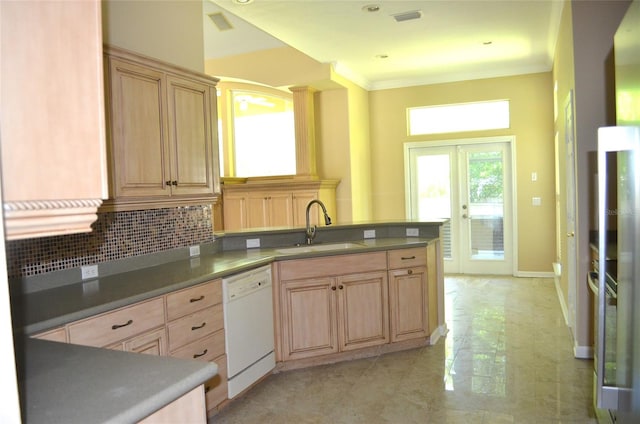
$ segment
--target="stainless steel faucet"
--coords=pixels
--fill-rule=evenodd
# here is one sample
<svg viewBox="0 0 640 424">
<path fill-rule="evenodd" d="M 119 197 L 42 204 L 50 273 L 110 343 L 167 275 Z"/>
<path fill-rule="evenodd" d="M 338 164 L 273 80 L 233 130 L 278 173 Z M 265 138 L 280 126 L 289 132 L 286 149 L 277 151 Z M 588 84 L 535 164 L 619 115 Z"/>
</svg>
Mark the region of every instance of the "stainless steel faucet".
<svg viewBox="0 0 640 424">
<path fill-rule="evenodd" d="M 316 235 L 316 231 L 317 227 L 315 224 L 312 229 L 310 225 L 310 217 L 309 215 L 311 206 L 316 203 L 320 206 L 324 215 L 325 225 L 331 225 L 331 219 L 328 214 L 325 206 L 322 201 L 318 200 L 319 199 L 314 199 L 309 202 L 306 208 L 306 244 L 311 245 Z"/>
</svg>

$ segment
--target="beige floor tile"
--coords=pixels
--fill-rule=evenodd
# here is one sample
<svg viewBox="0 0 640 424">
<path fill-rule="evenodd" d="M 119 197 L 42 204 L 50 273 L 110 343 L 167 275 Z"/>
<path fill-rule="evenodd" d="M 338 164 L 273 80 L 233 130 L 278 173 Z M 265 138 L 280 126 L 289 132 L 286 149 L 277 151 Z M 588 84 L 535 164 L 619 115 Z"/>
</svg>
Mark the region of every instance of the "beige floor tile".
<svg viewBox="0 0 640 424">
<path fill-rule="evenodd" d="M 516 424 L 596 423 L 591 403 L 593 361 L 574 359 L 571 337 L 561 312 L 553 280 L 540 278 L 473 277 L 449 276 L 445 281 L 446 304 L 451 306 L 445 313 L 449 333 L 434 346 L 393 353 L 377 357 L 274 374 L 210 419 L 210 423 L 335 423 L 400 424 L 411 423 Z"/>
</svg>

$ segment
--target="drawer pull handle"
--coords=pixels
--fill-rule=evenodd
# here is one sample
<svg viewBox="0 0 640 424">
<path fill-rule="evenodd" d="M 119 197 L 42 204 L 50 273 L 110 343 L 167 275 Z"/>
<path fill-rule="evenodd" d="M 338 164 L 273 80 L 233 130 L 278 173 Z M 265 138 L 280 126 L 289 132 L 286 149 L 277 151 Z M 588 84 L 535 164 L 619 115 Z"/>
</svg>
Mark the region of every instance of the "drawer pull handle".
<svg viewBox="0 0 640 424">
<path fill-rule="evenodd" d="M 415 256 L 414 254 L 414 256 L 406 257 L 401 257 L 402 260 L 409 260 L 417 258 Z"/>
<path fill-rule="evenodd" d="M 116 324 L 112 325 L 112 330 L 114 330 L 131 325 L 133 322 L 134 321 L 130 319 L 124 324 Z"/>
<path fill-rule="evenodd" d="M 193 357 L 194 359 L 197 358 L 201 357 L 207 354 L 208 350 L 209 349 L 205 349 L 202 353 L 198 354 L 194 354 Z"/>
<path fill-rule="evenodd" d="M 409 269 L 408 272 L 408 273 L 410 276 L 413 272 L 413 270 Z"/>
<path fill-rule="evenodd" d="M 209 392 L 211 390 L 210 386 L 205 386 L 204 391 L 205 394 Z"/>
<path fill-rule="evenodd" d="M 203 322 L 200 326 L 192 326 L 191 329 L 192 331 L 200 329 L 204 327 L 205 327 L 206 323 L 207 322 Z"/>
<path fill-rule="evenodd" d="M 191 298 L 190 301 L 192 303 L 203 300 L 205 296 L 203 295 L 199 296 L 201 297 L 195 298 Z"/>
</svg>

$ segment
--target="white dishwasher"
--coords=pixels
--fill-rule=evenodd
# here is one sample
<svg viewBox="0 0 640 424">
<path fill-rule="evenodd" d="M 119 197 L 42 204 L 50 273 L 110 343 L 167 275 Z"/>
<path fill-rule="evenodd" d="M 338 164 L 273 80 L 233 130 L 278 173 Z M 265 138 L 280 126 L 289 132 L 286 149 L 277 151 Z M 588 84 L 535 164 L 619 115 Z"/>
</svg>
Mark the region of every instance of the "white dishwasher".
<svg viewBox="0 0 640 424">
<path fill-rule="evenodd" d="M 252 384 L 275 368 L 272 282 L 270 266 L 265 266 L 223 279 L 223 301 L 225 328 L 225 338 L 227 357 L 228 391 L 229 400 L 236 396 Z"/>
</svg>

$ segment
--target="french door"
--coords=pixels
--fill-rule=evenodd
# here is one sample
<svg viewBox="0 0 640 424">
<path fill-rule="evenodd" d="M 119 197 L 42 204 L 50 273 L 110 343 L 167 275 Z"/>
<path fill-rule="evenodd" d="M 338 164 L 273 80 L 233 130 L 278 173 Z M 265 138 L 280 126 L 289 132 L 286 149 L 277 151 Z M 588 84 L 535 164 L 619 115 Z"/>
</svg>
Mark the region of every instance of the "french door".
<svg viewBox="0 0 640 424">
<path fill-rule="evenodd" d="M 513 274 L 513 243 L 511 149 L 511 137 L 501 137 L 488 140 L 457 140 L 453 142 L 433 143 L 408 143 L 405 147 L 405 165 L 407 185 L 407 214 L 409 218 L 423 220 L 438 218 L 449 218 L 448 223 L 444 226 L 442 243 L 445 262 L 445 272 L 471 274 Z"/>
</svg>

